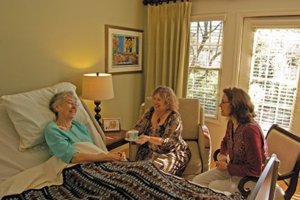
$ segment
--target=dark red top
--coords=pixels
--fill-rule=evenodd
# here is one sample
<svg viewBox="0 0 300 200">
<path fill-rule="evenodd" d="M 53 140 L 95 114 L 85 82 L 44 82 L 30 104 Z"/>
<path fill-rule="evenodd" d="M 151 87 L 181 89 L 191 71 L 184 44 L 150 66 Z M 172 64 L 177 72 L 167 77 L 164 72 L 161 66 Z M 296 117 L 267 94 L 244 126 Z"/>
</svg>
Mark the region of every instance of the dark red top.
<svg viewBox="0 0 300 200">
<path fill-rule="evenodd" d="M 240 124 L 236 130 L 234 134 L 233 129 L 233 124 L 231 120 L 229 120 L 227 126 L 226 133 L 221 143 L 221 154 L 229 155 L 230 161 L 228 165 L 228 171 L 230 175 L 243 177 L 244 176 L 259 176 L 263 169 L 265 162 L 267 154 L 267 144 L 264 138 L 264 136 L 259 125 L 254 121 L 244 124 Z"/>
</svg>

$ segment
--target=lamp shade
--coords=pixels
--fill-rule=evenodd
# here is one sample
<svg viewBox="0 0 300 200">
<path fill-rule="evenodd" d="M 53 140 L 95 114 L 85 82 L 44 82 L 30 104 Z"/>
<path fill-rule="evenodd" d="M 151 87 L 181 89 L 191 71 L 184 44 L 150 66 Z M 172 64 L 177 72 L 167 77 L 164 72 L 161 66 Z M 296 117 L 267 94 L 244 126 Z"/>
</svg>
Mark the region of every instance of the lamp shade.
<svg viewBox="0 0 300 200">
<path fill-rule="evenodd" d="M 103 73 L 91 73 L 87 74 L 83 74 L 82 92 L 82 98 L 90 100 L 99 101 L 113 98 L 114 96 L 112 77 L 112 75 L 111 74 Z"/>
</svg>

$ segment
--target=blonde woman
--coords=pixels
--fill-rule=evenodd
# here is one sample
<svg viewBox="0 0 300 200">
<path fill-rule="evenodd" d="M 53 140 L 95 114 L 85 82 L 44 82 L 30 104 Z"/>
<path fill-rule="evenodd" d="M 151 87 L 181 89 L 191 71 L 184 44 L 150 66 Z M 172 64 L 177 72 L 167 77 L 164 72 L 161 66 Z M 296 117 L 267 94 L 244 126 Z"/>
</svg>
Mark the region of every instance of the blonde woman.
<svg viewBox="0 0 300 200">
<path fill-rule="evenodd" d="M 191 152 L 181 135 L 182 131 L 182 123 L 180 115 L 178 112 L 178 100 L 172 89 L 170 87 L 162 86 L 158 86 L 154 91 L 152 95 L 153 103 L 153 107 L 150 108 L 137 123 L 134 128 L 139 131 L 139 137 L 136 143 L 140 144 L 137 154 L 137 160 L 150 160 L 160 169 L 166 172 L 177 175 L 181 175 L 191 157 Z"/>
</svg>

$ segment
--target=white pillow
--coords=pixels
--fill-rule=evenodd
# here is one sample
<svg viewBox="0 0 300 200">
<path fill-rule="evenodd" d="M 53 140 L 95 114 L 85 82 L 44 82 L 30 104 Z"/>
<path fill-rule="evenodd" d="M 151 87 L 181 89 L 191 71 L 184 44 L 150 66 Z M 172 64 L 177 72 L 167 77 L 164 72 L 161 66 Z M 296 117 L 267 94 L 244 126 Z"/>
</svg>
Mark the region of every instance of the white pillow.
<svg viewBox="0 0 300 200">
<path fill-rule="evenodd" d="M 88 115 L 84 109 L 76 93 L 76 86 L 67 82 L 63 82 L 52 86 L 27 92 L 10 95 L 5 95 L 1 97 L 2 100 L 7 110 L 9 117 L 13 123 L 16 130 L 20 137 L 19 150 L 22 151 L 40 144 L 44 142 L 43 130 L 50 121 L 55 119 L 55 115 L 50 111 L 49 106 L 49 102 L 53 95 L 59 92 L 66 91 L 73 91 L 75 96 L 78 100 L 79 105 L 77 113 L 75 119 L 85 124 L 89 123 L 88 122 Z"/>
</svg>

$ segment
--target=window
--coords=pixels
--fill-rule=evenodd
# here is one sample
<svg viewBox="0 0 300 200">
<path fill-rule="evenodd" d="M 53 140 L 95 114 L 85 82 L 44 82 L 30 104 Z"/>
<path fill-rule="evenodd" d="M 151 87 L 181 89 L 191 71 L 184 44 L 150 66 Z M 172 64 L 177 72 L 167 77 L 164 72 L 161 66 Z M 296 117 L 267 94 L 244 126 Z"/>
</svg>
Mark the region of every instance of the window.
<svg viewBox="0 0 300 200">
<path fill-rule="evenodd" d="M 196 20 L 191 22 L 190 29 L 190 50 L 188 79 L 187 98 L 195 98 L 199 99 L 204 109 L 206 117 L 217 118 L 218 114 L 219 83 L 222 56 L 223 40 L 223 30 L 224 20 Z"/>
<path fill-rule="evenodd" d="M 242 51 L 244 51 L 242 59 L 246 67 L 250 68 L 249 74 L 248 85 L 249 93 L 255 105 L 257 115 L 256 120 L 259 122 L 265 134 L 272 124 L 277 124 L 283 128 L 291 130 L 293 125 L 298 92 L 300 68 L 300 27 L 296 29 L 294 25 L 289 26 L 289 20 L 278 20 L 277 24 L 275 19 L 255 20 L 247 19 L 245 22 L 244 36 L 243 43 L 244 43 Z M 250 43 L 245 41 L 251 38 Z M 249 63 L 247 66 L 247 59 Z"/>
</svg>

